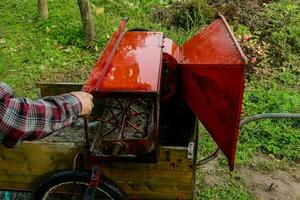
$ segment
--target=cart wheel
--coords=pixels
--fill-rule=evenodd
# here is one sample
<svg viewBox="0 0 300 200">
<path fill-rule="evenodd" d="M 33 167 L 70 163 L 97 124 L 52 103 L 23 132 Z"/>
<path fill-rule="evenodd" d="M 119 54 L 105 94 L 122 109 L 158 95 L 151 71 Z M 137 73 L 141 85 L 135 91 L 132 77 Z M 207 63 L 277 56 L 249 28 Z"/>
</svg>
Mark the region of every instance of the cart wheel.
<svg viewBox="0 0 300 200">
<path fill-rule="evenodd" d="M 73 180 L 74 176 L 73 171 L 63 171 L 53 175 L 49 177 L 39 186 L 34 195 L 34 200 L 58 200 L 62 199 L 63 200 L 74 199 L 79 200 L 83 200 L 85 193 L 86 189 L 89 184 L 91 176 L 91 172 L 83 171 L 77 171 L 75 176 L 76 184 L 74 188 Z M 126 194 L 118 185 L 108 178 L 102 175 L 100 178 L 99 186 L 97 188 L 95 194 L 95 199 L 108 200 L 124 200 L 128 199 Z"/>
</svg>

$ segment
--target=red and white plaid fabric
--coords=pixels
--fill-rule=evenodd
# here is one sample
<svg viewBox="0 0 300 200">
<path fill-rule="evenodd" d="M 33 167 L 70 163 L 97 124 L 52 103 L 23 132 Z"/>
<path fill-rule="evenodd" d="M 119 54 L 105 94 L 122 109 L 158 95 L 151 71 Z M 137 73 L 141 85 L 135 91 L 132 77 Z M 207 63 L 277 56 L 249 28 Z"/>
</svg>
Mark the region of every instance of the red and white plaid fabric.
<svg viewBox="0 0 300 200">
<path fill-rule="evenodd" d="M 13 90 L 7 85 L 0 82 L 0 144 L 1 142 L 8 147 L 13 147 L 19 142 L 25 140 L 32 140 L 45 137 L 55 131 L 71 124 L 73 119 L 77 117 L 81 111 L 81 103 L 76 97 L 70 94 L 64 94 L 56 96 L 50 96 L 35 101 L 25 98 L 15 98 L 13 95 Z"/>
</svg>

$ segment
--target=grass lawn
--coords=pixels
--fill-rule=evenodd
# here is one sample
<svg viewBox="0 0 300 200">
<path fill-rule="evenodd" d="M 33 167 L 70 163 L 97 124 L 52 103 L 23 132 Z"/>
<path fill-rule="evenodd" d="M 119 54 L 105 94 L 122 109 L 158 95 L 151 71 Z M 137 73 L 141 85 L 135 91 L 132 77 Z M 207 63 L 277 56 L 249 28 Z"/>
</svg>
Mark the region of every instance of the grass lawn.
<svg viewBox="0 0 300 200">
<path fill-rule="evenodd" d="M 137 27 L 160 31 L 180 45 L 202 27 L 212 21 L 216 12 L 223 13 L 240 41 L 250 61 L 244 98 L 243 117 L 261 113 L 274 112 L 285 112 L 300 113 L 300 38 L 300 5 L 295 1 L 284 0 L 266 4 L 260 4 L 247 1 L 240 3 L 236 1 L 203 1 L 197 0 L 195 4 L 186 6 L 181 3 L 172 4 L 172 0 L 127 0 L 123 1 L 103 0 L 91 0 L 96 20 L 98 42 L 93 51 L 85 49 L 80 15 L 76 1 L 54 0 L 48 0 L 50 16 L 48 20 L 39 20 L 37 12 L 37 0 L 27 0 L 21 1 L 1 0 L 0 8 L 0 81 L 8 84 L 13 87 L 17 96 L 26 96 L 30 98 L 37 98 L 36 87 L 37 82 L 69 81 L 76 82 L 83 82 L 86 78 L 111 34 L 117 27 L 121 17 L 130 16 L 128 28 Z M 300 120 L 267 120 L 247 125 L 241 130 L 237 153 L 237 172 L 229 173 L 223 156 L 213 166 L 214 173 L 224 178 L 212 184 L 205 172 L 210 169 L 202 167 L 198 169 L 196 199 L 252 199 L 263 198 L 259 194 L 252 190 L 243 176 L 247 171 L 240 171 L 249 168 L 266 173 L 271 173 L 277 170 L 284 170 L 291 167 L 299 169 L 300 155 Z M 200 141 L 200 158 L 213 151 L 214 145 L 210 138 L 204 134 Z M 245 35 L 251 38 L 245 39 Z M 262 157 L 267 159 L 258 159 Z"/>
</svg>

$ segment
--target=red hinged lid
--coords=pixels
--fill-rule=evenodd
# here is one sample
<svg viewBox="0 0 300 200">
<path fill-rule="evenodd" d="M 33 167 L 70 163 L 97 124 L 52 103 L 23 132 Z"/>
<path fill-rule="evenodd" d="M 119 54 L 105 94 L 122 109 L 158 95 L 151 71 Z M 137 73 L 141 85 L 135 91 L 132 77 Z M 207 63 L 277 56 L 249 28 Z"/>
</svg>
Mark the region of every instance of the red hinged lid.
<svg viewBox="0 0 300 200">
<path fill-rule="evenodd" d="M 97 62 L 85 84 L 82 90 L 95 94 L 103 92 L 132 92 L 159 93 L 160 87 L 160 83 L 162 55 L 162 50 L 163 34 L 160 32 L 144 32 L 136 31 L 124 32 L 124 28 L 120 26 L 119 30 L 115 33 L 100 57 Z"/>
</svg>

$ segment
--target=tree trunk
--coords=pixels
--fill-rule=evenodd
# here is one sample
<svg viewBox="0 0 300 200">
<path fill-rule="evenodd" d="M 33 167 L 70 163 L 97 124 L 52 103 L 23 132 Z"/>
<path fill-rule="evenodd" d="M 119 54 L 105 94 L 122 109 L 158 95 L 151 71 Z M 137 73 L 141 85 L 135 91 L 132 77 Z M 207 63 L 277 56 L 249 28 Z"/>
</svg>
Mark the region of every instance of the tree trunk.
<svg viewBox="0 0 300 200">
<path fill-rule="evenodd" d="M 47 0 L 38 0 L 38 9 L 40 18 L 44 19 L 48 18 L 49 14 L 48 9 Z"/>
<path fill-rule="evenodd" d="M 96 42 L 96 36 L 94 19 L 92 13 L 90 4 L 89 0 L 77 0 L 79 7 L 83 24 L 85 39 L 86 40 L 86 44 L 88 48 L 94 46 Z"/>
</svg>

